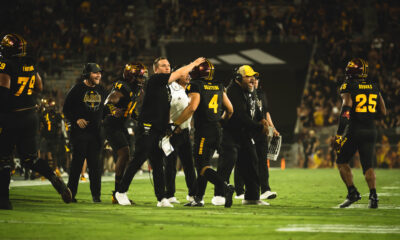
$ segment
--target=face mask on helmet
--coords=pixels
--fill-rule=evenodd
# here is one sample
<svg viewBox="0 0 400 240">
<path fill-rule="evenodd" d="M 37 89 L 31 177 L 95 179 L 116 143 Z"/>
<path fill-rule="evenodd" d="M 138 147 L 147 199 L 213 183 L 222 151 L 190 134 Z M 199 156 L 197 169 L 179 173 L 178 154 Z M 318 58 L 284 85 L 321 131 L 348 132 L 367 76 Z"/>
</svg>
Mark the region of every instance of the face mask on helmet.
<svg viewBox="0 0 400 240">
<path fill-rule="evenodd" d="M 27 50 L 27 43 L 24 38 L 16 34 L 8 34 L 3 37 L 3 38 L 0 45 L 0 51 L 2 56 L 7 57 L 21 57 L 26 56 Z"/>
<path fill-rule="evenodd" d="M 143 86 L 144 83 L 148 76 L 148 71 L 146 67 L 141 63 L 129 63 L 131 64 L 126 64 L 124 69 L 123 76 L 123 77 L 125 81 L 130 83 L 137 82 L 137 83 L 139 86 Z"/>
<path fill-rule="evenodd" d="M 359 58 L 355 58 L 348 62 L 345 72 L 346 79 L 365 79 L 368 75 L 368 64 L 366 60 Z"/>
<path fill-rule="evenodd" d="M 214 70 L 215 72 L 214 66 L 210 61 L 206 59 L 206 61 L 195 67 L 189 74 L 192 80 L 193 79 L 203 79 L 209 81 L 213 80 Z"/>
</svg>

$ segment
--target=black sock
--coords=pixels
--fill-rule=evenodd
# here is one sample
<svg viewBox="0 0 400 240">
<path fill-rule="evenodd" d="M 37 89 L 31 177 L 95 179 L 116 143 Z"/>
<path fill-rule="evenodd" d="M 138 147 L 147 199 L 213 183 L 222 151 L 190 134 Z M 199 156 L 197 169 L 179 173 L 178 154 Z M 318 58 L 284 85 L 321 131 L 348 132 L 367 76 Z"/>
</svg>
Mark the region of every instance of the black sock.
<svg viewBox="0 0 400 240">
<path fill-rule="evenodd" d="M 115 191 L 117 191 L 119 183 L 121 182 L 122 178 L 122 176 L 115 176 Z"/>
<path fill-rule="evenodd" d="M 210 168 L 207 168 L 204 173 L 204 176 L 205 178 L 216 186 L 220 187 L 220 189 L 224 189 L 224 184 L 225 186 L 223 179 L 218 175 L 216 171 Z"/>
<path fill-rule="evenodd" d="M 377 196 L 376 191 L 376 189 L 370 189 L 370 196 Z"/>
<path fill-rule="evenodd" d="M 357 191 L 356 187 L 353 185 L 350 186 L 346 188 L 348 188 L 348 193 L 353 193 L 351 192 Z"/>
</svg>

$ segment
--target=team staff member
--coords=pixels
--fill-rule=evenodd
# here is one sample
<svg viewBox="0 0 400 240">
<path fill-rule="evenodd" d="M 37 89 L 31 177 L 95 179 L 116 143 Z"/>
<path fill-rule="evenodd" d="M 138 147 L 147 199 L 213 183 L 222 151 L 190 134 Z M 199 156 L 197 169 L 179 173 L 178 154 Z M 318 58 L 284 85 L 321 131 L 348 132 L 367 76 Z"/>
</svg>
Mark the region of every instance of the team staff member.
<svg viewBox="0 0 400 240">
<path fill-rule="evenodd" d="M 179 126 L 182 131 L 176 133 L 171 136 L 170 141 L 174 149 L 174 150 L 166 159 L 165 173 L 166 177 L 166 196 L 170 203 L 179 203 L 175 196 L 175 180 L 177 171 L 176 169 L 177 157 L 179 156 L 185 175 L 186 184 L 188 188 L 187 201 L 193 201 L 196 193 L 196 178 L 193 161 L 192 148 L 190 137 L 190 131 L 191 117 Z M 172 123 L 179 117 L 182 112 L 189 104 L 189 99 L 185 90 L 190 81 L 190 76 L 187 75 L 170 84 L 171 94 L 172 98 L 171 100 L 170 119 L 170 123 Z M 159 69 L 155 70 L 159 72 Z"/>
<path fill-rule="evenodd" d="M 354 185 L 351 169 L 349 163 L 356 151 L 358 150 L 363 171 L 367 183 L 370 190 L 369 201 L 369 208 L 378 208 L 378 197 L 376 191 L 376 177 L 372 165 L 374 151 L 377 135 L 377 131 L 374 122 L 374 120 L 378 114 L 386 115 L 386 109 L 384 101 L 378 88 L 378 84 L 367 79 L 368 69 L 368 63 L 360 57 L 349 61 L 345 70 L 346 81 L 342 85 L 340 89 L 341 98 L 343 100 L 341 113 L 339 119 L 339 124 L 337 134 L 334 139 L 334 147 L 336 148 L 338 156 L 337 161 L 339 171 L 342 179 L 348 189 L 348 194 L 345 201 L 339 206 L 344 209 L 362 198 Z"/>
<path fill-rule="evenodd" d="M 83 81 L 76 84 L 72 88 L 68 93 L 65 100 L 63 110 L 65 117 L 71 122 L 71 141 L 73 149 L 73 154 L 71 164 L 68 186 L 71 189 L 73 197 L 73 202 L 76 202 L 75 197 L 77 193 L 79 179 L 84 160 L 86 159 L 89 169 L 90 186 L 93 202 L 101 202 L 100 198 L 101 192 L 101 177 L 102 165 L 100 159 L 100 153 L 102 146 L 101 126 L 105 97 L 105 90 L 99 85 L 102 74 L 102 70 L 98 64 L 94 63 L 87 63 L 84 67 L 82 77 Z"/>
<path fill-rule="evenodd" d="M 127 120 L 131 117 L 137 119 L 138 112 L 137 111 L 138 98 L 143 92 L 142 88 L 148 73 L 147 68 L 141 63 L 130 63 L 125 65 L 123 73 L 122 80 L 115 82 L 113 87 L 105 102 L 106 108 L 105 110 L 106 116 L 104 120 L 104 130 L 106 138 L 109 142 L 114 152 L 117 152 L 117 159 L 115 165 L 115 189 L 116 189 L 122 178 L 125 169 L 130 157 L 130 136 L 126 127 Z M 118 203 L 115 197 L 115 191 L 113 191 L 112 200 L 113 203 Z"/>
<path fill-rule="evenodd" d="M 255 142 L 256 150 L 259 161 L 258 168 L 261 194 L 260 197 L 261 200 L 268 199 L 273 199 L 277 196 L 276 192 L 272 192 L 269 183 L 269 168 L 267 162 L 268 145 L 267 136 L 261 132 L 256 133 L 254 138 Z M 273 127 L 273 136 L 278 136 L 280 135 L 274 126 L 273 122 L 267 107 L 267 99 L 265 93 L 259 84 L 259 76 L 255 78 L 255 87 L 254 96 L 256 103 L 256 107 L 255 120 L 258 121 L 266 120 L 268 127 Z M 238 196 L 235 198 L 240 199 L 244 199 L 244 184 L 239 172 L 240 170 L 235 166 L 234 176 L 235 182 L 235 189 Z"/>
<path fill-rule="evenodd" d="M 188 95 L 190 99 L 190 103 L 184 110 L 174 123 L 175 126 L 180 126 L 194 114 L 194 126 L 195 130 L 194 137 L 194 154 L 197 171 L 197 192 L 193 202 L 187 204 L 184 206 L 204 206 L 203 200 L 208 180 L 219 188 L 226 198 L 225 207 L 229 208 L 232 204 L 232 196 L 234 191 L 234 187 L 226 183 L 211 167 L 210 161 L 214 153 L 220 147 L 221 133 L 220 121 L 226 121 L 233 115 L 233 107 L 224 90 L 223 85 L 213 80 L 214 70 L 214 66 L 210 61 L 206 61 L 189 73 L 192 79 L 187 88 Z M 225 113 L 222 112 L 225 107 Z"/>
<path fill-rule="evenodd" d="M 147 82 L 143 102 L 142 109 L 139 115 L 139 122 L 136 133 L 135 152 L 132 160 L 129 162 L 121 182 L 118 187 L 118 191 L 115 196 L 119 204 L 124 205 L 132 204 L 127 195 L 130 183 L 136 173 L 148 158 L 153 169 L 153 173 L 155 193 L 158 201 L 157 207 L 174 207 L 165 196 L 165 183 L 163 165 L 163 153 L 159 146 L 159 142 L 166 132 L 168 127 L 171 96 L 170 90 L 168 85 L 180 78 L 187 75 L 194 67 L 204 62 L 204 58 L 198 58 L 193 62 L 177 70 L 170 74 L 155 74 L 151 76 Z M 166 58 L 157 58 L 153 64 L 153 71 L 159 67 L 166 68 L 170 68 L 170 64 Z"/>
<path fill-rule="evenodd" d="M 233 107 L 235 111 L 231 119 L 224 125 L 222 147 L 218 164 L 218 173 L 222 176 L 225 181 L 229 181 L 230 175 L 235 164 L 237 164 L 245 184 L 246 188 L 243 204 L 270 205 L 267 203 L 259 200 L 258 156 L 257 156 L 254 138 L 255 134 L 260 133 L 266 134 L 268 127 L 265 119 L 259 122 L 255 120 L 256 104 L 253 94 L 255 81 L 255 77 L 259 75 L 248 65 L 242 65 L 235 73 L 235 78 L 231 85 L 228 87 L 227 94 L 232 103 Z M 215 196 L 212 201 L 214 205 L 221 205 L 224 201 L 221 189 L 215 187 Z"/>
<path fill-rule="evenodd" d="M 70 203 L 72 197 L 71 192 L 66 186 L 62 180 L 56 176 L 46 161 L 38 158 L 37 133 L 38 135 L 39 121 L 35 97 L 36 93 L 41 92 L 43 87 L 41 78 L 37 72 L 32 58 L 28 57 L 26 52 L 27 44 L 24 38 L 16 34 L 6 34 L 1 42 L 0 53 L 0 209 L 13 209 L 9 197 L 10 171 L 13 164 L 13 151 L 15 146 L 24 166 L 38 172 L 50 180 L 55 189 L 59 192 L 66 203 Z"/>
</svg>

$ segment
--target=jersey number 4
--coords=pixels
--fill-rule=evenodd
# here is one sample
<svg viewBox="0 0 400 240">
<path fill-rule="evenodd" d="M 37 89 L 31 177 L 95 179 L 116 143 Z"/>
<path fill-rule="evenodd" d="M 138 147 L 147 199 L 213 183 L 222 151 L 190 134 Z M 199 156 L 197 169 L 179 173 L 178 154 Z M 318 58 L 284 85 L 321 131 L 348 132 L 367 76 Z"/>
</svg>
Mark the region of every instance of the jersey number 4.
<svg viewBox="0 0 400 240">
<path fill-rule="evenodd" d="M 208 106 L 210 109 L 214 109 L 214 110 L 215 115 L 218 111 L 218 95 L 216 94 L 214 94 L 208 105 Z"/>
<path fill-rule="evenodd" d="M 378 94 L 370 94 L 369 93 L 368 98 L 366 94 L 358 94 L 355 99 L 358 104 L 357 105 L 355 110 L 356 112 L 365 113 L 367 112 L 374 113 L 376 112 L 376 107 L 377 101 L 376 103 L 377 95 Z"/>
<path fill-rule="evenodd" d="M 32 77 L 18 77 L 18 79 L 17 83 L 21 85 L 17 92 L 13 95 L 18 96 L 20 96 L 24 90 L 27 84 L 28 86 L 27 95 L 31 95 L 32 94 L 35 82 L 35 75 L 32 75 Z M 29 81 L 29 85 L 28 83 Z"/>
</svg>

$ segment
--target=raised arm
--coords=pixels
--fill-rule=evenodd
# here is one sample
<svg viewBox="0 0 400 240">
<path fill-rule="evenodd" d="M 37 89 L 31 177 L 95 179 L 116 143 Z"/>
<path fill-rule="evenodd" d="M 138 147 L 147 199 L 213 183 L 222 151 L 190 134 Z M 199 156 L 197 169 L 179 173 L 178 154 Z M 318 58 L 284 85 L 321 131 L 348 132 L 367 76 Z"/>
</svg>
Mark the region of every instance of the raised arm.
<svg viewBox="0 0 400 240">
<path fill-rule="evenodd" d="M 199 65 L 205 61 L 205 58 L 201 57 L 199 58 L 196 59 L 196 60 L 189 64 L 184 66 L 173 72 L 172 72 L 168 81 L 168 83 L 170 83 L 179 79 L 185 76 L 195 67 Z"/>
</svg>

